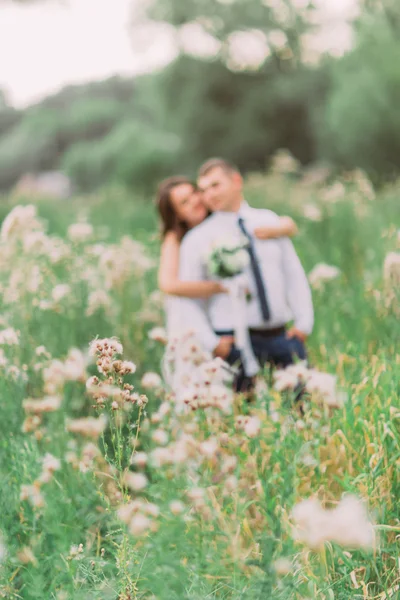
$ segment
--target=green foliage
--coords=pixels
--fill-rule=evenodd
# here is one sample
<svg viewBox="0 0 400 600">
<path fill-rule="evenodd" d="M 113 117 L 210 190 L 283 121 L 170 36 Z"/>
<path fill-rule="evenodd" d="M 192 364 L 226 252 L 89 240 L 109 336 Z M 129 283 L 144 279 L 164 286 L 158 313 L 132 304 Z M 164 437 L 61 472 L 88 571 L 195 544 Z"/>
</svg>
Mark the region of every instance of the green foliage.
<svg viewBox="0 0 400 600">
<path fill-rule="evenodd" d="M 269 50 L 279 62 L 281 57 L 281 48 L 277 49 L 270 33 L 278 31 L 284 33 L 285 46 L 288 51 L 284 59 L 301 60 L 301 36 L 310 29 L 310 23 L 314 10 L 313 2 L 307 3 L 301 7 L 295 2 L 288 0 L 281 2 L 259 2 L 255 0 L 237 0 L 233 2 L 215 2 L 211 0 L 187 0 L 183 3 L 179 0 L 157 0 L 145 6 L 144 11 L 150 19 L 169 23 L 178 29 L 187 24 L 197 23 L 208 34 L 221 43 L 221 48 L 218 54 L 218 58 L 229 65 L 230 53 L 229 45 L 231 34 L 238 31 L 249 32 L 261 36 L 268 44 Z M 143 14 L 139 13 L 137 26 L 140 27 Z"/>
<path fill-rule="evenodd" d="M 133 119 L 120 122 L 106 137 L 99 141 L 77 143 L 64 155 L 63 164 L 65 170 L 82 189 L 89 189 L 106 182 L 118 182 L 128 186 L 149 187 L 156 181 L 169 173 L 174 164 L 174 158 L 179 148 L 179 141 L 176 136 L 169 134 L 162 135 L 144 123 Z"/>
<path fill-rule="evenodd" d="M 206 62 L 182 56 L 161 75 L 166 105 L 174 119 L 173 125 L 182 138 L 182 150 L 181 162 L 189 170 L 211 155 L 226 156 L 245 170 L 263 168 L 270 157 L 280 148 L 286 147 L 305 164 L 317 156 L 312 128 L 312 109 L 323 100 L 327 83 L 324 71 L 303 69 L 295 71 L 281 72 L 272 64 L 255 73 L 234 73 L 219 62 Z"/>
<path fill-rule="evenodd" d="M 194 25 L 213 38 L 219 49 L 212 59 L 204 60 L 183 54 L 162 71 L 131 79 L 114 77 L 106 81 L 67 87 L 57 94 L 24 111 L 15 111 L 0 99 L 0 190 L 8 190 L 27 172 L 62 169 L 68 173 L 79 190 L 90 190 L 109 182 L 153 190 L 161 178 L 174 172 L 195 173 L 200 162 L 213 155 L 225 156 L 245 171 L 263 169 L 277 149 L 286 148 L 304 165 L 323 158 L 339 168 L 363 167 L 377 183 L 397 176 L 400 166 L 400 119 L 397 104 L 400 82 L 397 66 L 400 50 L 398 33 L 400 29 L 399 8 L 394 0 L 363 0 L 361 18 L 356 23 L 356 44 L 343 58 L 325 58 L 316 66 L 304 64 L 303 44 L 313 29 L 314 8 L 312 3 L 300 3 L 289 0 L 261 3 L 256 0 L 215 1 L 211 0 L 156 0 L 141 6 L 132 30 L 142 27 L 144 17 L 168 23 L 177 29 L 177 39 L 183 26 Z M 232 57 L 232 36 L 237 32 L 255 37 L 266 48 L 257 66 L 236 64 Z"/>
<path fill-rule="evenodd" d="M 11 264 L 3 264 L 1 283 L 6 292 L 20 269 L 37 267 L 46 277 L 38 292 L 24 295 L 22 280 L 19 297 L 9 305 L 1 298 L 3 321 L 21 331 L 21 345 L 1 348 L 12 366 L 25 364 L 27 379 L 15 377 L 1 364 L 0 413 L 1 539 L 8 551 L 0 568 L 0 591 L 6 598 L 100 600 L 156 597 L 160 600 L 202 600 L 206 598 L 238 600 L 358 599 L 353 577 L 364 581 L 371 599 L 396 586 L 399 477 L 398 396 L 400 385 L 396 353 L 399 327 L 396 315 L 386 311 L 375 293 L 383 290 L 382 265 L 385 254 L 395 248 L 395 231 L 391 227 L 398 213 L 397 189 L 368 201 L 347 191 L 344 199 L 335 204 L 319 204 L 323 219 L 314 223 L 302 215 L 303 188 L 276 176 L 260 179 L 258 187 L 249 179 L 245 194 L 251 204 L 294 216 L 301 230 L 294 242 L 307 272 L 321 260 L 339 266 L 342 276 L 313 292 L 317 324 L 308 345 L 313 366 L 336 374 L 349 396 L 344 408 L 329 414 L 314 406 L 300 416 L 287 397 L 268 392 L 261 394 L 253 404 L 237 399 L 234 414 L 208 420 L 204 412 L 190 413 L 188 424 L 175 414 L 169 433 L 196 430 L 204 439 L 229 434 L 216 457 L 230 449 L 238 461 L 234 471 L 243 486 L 222 498 L 214 456 L 199 465 L 193 456 L 175 476 L 165 467 L 145 467 L 150 484 L 140 497 L 159 506 L 158 529 L 141 538 L 127 533 L 106 493 L 109 477 L 98 482 L 104 466 L 95 471 L 75 468 L 66 460 L 71 451 L 79 453 L 84 443 L 65 431 L 67 419 L 96 413 L 81 381 L 69 381 L 62 390 L 63 402 L 61 410 L 43 415 L 43 438 L 21 429 L 25 414 L 21 403 L 29 396 L 42 397 L 43 383 L 35 348 L 43 343 L 54 359 L 63 360 L 72 346 L 84 349 L 95 336 L 118 336 L 124 344 L 124 358 L 136 361 L 139 372 L 131 376 L 136 392 L 142 393 L 140 378 L 144 371 L 159 371 L 163 348 L 147 338 L 148 329 L 161 323 L 161 311 L 151 312 L 151 292 L 155 287 L 155 270 L 128 279 L 122 287 L 115 285 L 107 291 L 112 295 L 114 314 L 86 315 L 88 284 L 81 270 L 89 265 L 99 274 L 97 260 L 88 249 L 119 240 L 127 234 L 146 244 L 149 254 L 157 257 L 155 210 L 140 198 L 113 188 L 60 205 L 41 201 L 37 209 L 48 225 L 48 234 L 62 237 L 71 250 L 58 266 L 43 257 L 15 252 Z M 288 515 L 296 501 L 314 494 L 334 503 L 346 491 L 366 498 L 377 522 L 395 529 L 381 532 L 381 550 L 371 554 L 361 551 L 344 552 L 339 546 L 327 545 L 323 554 L 305 551 L 291 539 Z M 110 427 L 101 446 L 110 461 L 128 463 L 136 430 L 136 415 L 129 418 L 125 427 L 116 431 L 110 410 Z M 40 474 L 42 458 L 48 452 L 61 459 L 62 466 L 42 488 L 46 506 L 34 508 L 20 497 L 21 485 L 33 482 Z M 179 499 L 188 504 L 186 493 L 194 484 L 211 493 L 211 518 L 202 518 L 188 505 L 187 516 L 171 514 L 169 502 Z M 84 208 L 96 234 L 88 245 L 67 243 L 66 232 Z M 236 415 L 258 415 L 265 427 L 261 435 L 253 439 L 239 438 L 234 419 Z M 32 299 L 50 297 L 55 282 L 69 283 L 72 291 L 55 310 L 41 310 Z M 152 450 L 151 428 L 167 427 L 156 419 L 139 430 L 139 450 Z M 272 567 L 275 559 L 286 556 L 296 565 L 293 572 L 279 578 Z M 149 391 L 148 420 L 154 417 L 160 401 Z M 26 545 L 34 554 L 33 562 L 23 562 L 21 552 Z M 309 188 L 307 197 L 318 203 L 318 192 Z M 71 549 L 83 543 L 82 553 L 74 557 Z M 253 473 L 257 479 L 248 484 L 245 478 Z M 2 217 L 9 206 L 4 198 Z M 3 242 L 1 256 L 10 247 Z M 249 492 L 255 495 L 245 504 Z M 109 229 L 100 236 L 105 224 Z"/>
<path fill-rule="evenodd" d="M 323 133 L 325 155 L 346 167 L 360 166 L 369 172 L 376 179 L 396 176 L 400 167 L 400 118 L 398 108 L 398 101 L 400 90 L 400 75 L 397 66 L 400 59 L 400 47 L 398 35 L 387 21 L 380 16 L 367 18 L 360 24 L 356 46 L 333 67 L 332 88 L 327 100 Z"/>
<path fill-rule="evenodd" d="M 20 365 L 27 378 L 14 376 L 1 363 L 0 410 L 1 541 L 8 551 L 0 567 L 0 594 L 9 599 L 127 600 L 156 597 L 160 600 L 203 600 L 207 598 L 231 600 L 359 599 L 353 580 L 364 581 L 369 600 L 393 589 L 397 585 L 399 465 L 398 397 L 400 386 L 397 360 L 398 316 L 385 309 L 382 297 L 382 265 L 385 254 L 396 247 L 396 231 L 392 226 L 399 212 L 396 187 L 372 201 L 348 191 L 337 204 L 323 204 L 316 189 L 306 189 L 307 199 L 318 203 L 323 218 L 314 223 L 303 216 L 304 188 L 279 176 L 247 181 L 246 196 L 252 205 L 271 208 L 295 217 L 301 232 L 294 242 L 307 272 L 321 260 L 341 268 L 341 276 L 313 292 L 317 324 L 308 344 L 312 364 L 320 370 L 335 373 L 349 397 L 343 408 L 330 413 L 311 405 L 303 416 L 290 404 L 290 397 L 270 392 L 260 393 L 253 404 L 237 398 L 234 414 L 210 418 L 201 410 L 185 418 L 173 414 L 169 428 L 155 416 L 160 400 L 149 391 L 148 418 L 139 429 L 139 449 L 148 452 L 155 447 L 150 436 L 155 427 L 205 440 L 226 434 L 216 453 L 199 464 L 195 453 L 174 472 L 167 467 L 147 465 L 148 488 L 135 496 L 160 507 L 156 530 L 142 537 L 128 534 L 106 492 L 111 477 L 98 481 L 105 468 L 74 468 L 66 458 L 86 444 L 66 431 L 65 424 L 71 418 L 96 414 L 82 380 L 68 382 L 61 391 L 64 400 L 60 410 L 42 415 L 43 438 L 21 430 L 25 415 L 21 402 L 29 396 L 43 396 L 42 370 L 35 367 L 41 360 L 34 349 L 43 343 L 54 359 L 63 360 L 72 346 L 85 350 L 91 338 L 116 335 L 124 344 L 124 358 L 137 362 L 138 372 L 130 377 L 137 393 L 144 391 L 139 380 L 144 371 L 159 371 L 163 347 L 148 339 L 147 331 L 163 319 L 159 309 L 151 314 L 151 293 L 155 286 L 155 269 L 106 290 L 112 295 L 114 314 L 86 315 L 88 284 L 82 269 L 100 272 L 91 248 L 118 242 L 126 233 L 145 244 L 150 255 L 157 256 L 155 210 L 139 196 L 113 188 L 59 205 L 42 201 L 37 209 L 48 225 L 48 234 L 61 237 L 71 250 L 58 266 L 43 257 L 16 251 L 10 264 L 3 264 L 0 280 L 5 291 L 29 260 L 29 273 L 36 266 L 46 277 L 39 291 L 25 295 L 22 280 L 18 298 L 10 304 L 0 299 L 4 325 L 10 325 L 21 331 L 20 346 L 1 346 L 10 365 Z M 344 493 L 355 493 L 367 500 L 376 522 L 393 529 L 380 529 L 380 548 L 374 554 L 327 544 L 322 553 L 311 552 L 291 539 L 289 513 L 297 500 L 315 495 L 332 504 Z M 136 415 L 130 416 L 122 430 L 115 429 L 112 411 L 108 413 L 110 426 L 100 446 L 113 464 L 128 463 L 137 429 Z M 61 467 L 41 488 L 46 505 L 35 508 L 20 498 L 21 485 L 31 483 L 40 475 L 42 458 L 48 452 L 61 459 Z M 84 209 L 95 232 L 92 242 L 81 244 L 67 241 L 66 231 Z M 241 486 L 221 497 L 226 478 L 218 479 L 218 461 L 228 450 L 238 460 L 233 472 Z M 69 283 L 72 291 L 55 310 L 41 310 L 32 299 L 50 297 L 54 283 Z M 247 439 L 236 430 L 236 415 L 257 415 L 264 425 L 260 436 Z M 200 517 L 185 495 L 194 486 L 203 487 L 214 501 L 206 505 L 212 517 Z M 278 576 L 273 567 L 275 559 L 288 558 L 296 567 L 285 576 Z M 188 506 L 183 514 L 173 515 L 168 503 L 180 499 Z M 20 558 L 25 546 L 33 552 L 33 562 Z M 74 557 L 72 547 L 83 543 L 82 552 Z M 2 242 L 0 256 L 11 248 Z M 4 197 L 2 217 L 10 205 Z"/>
</svg>

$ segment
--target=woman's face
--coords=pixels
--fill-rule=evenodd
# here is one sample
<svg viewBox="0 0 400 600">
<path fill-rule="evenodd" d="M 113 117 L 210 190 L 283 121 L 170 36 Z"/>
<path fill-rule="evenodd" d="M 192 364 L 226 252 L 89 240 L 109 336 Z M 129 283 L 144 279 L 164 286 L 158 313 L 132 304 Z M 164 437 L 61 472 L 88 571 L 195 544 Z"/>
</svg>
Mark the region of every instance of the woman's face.
<svg viewBox="0 0 400 600">
<path fill-rule="evenodd" d="M 206 217 L 208 213 L 203 201 L 201 192 L 195 188 L 191 183 L 183 183 L 173 188 L 170 193 L 171 203 L 179 220 L 184 222 L 191 228 L 201 223 Z"/>
</svg>

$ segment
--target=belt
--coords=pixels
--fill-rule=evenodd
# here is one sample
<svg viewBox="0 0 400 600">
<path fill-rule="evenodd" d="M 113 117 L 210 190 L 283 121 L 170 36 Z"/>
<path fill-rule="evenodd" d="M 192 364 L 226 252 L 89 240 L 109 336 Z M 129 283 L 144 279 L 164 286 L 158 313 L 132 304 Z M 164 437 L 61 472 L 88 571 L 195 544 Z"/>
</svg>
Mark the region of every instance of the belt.
<svg viewBox="0 0 400 600">
<path fill-rule="evenodd" d="M 286 326 L 280 326 L 282 327 L 278 327 L 269 329 L 259 329 L 249 328 L 249 331 L 250 335 L 258 336 L 266 338 L 275 337 L 282 335 L 284 335 L 286 331 Z"/>
<path fill-rule="evenodd" d="M 266 338 L 276 337 L 282 335 L 286 332 L 286 326 L 281 326 L 276 328 L 266 329 L 261 329 L 249 328 L 249 332 L 251 336 L 257 336 L 261 337 Z M 215 330 L 215 334 L 219 336 L 223 336 L 234 335 L 234 330 Z"/>
</svg>

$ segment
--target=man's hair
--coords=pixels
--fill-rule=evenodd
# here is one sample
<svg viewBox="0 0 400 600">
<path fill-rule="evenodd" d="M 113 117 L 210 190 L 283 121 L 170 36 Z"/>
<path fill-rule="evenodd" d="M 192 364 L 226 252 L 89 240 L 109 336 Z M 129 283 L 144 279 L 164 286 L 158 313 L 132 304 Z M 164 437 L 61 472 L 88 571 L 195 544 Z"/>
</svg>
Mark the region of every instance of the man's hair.
<svg viewBox="0 0 400 600">
<path fill-rule="evenodd" d="M 201 165 L 198 172 L 198 177 L 202 177 L 208 174 L 212 170 L 216 168 L 220 168 L 226 173 L 230 175 L 234 173 L 240 173 L 240 171 L 234 164 L 227 160 L 222 158 L 211 158 Z"/>
</svg>

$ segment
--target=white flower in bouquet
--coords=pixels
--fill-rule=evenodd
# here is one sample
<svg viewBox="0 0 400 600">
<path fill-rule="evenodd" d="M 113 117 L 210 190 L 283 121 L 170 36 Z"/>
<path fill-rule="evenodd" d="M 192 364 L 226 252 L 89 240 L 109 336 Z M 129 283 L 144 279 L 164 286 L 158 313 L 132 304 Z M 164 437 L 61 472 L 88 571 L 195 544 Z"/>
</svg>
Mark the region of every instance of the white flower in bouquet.
<svg viewBox="0 0 400 600">
<path fill-rule="evenodd" d="M 221 278 L 230 278 L 242 273 L 249 263 L 249 256 L 246 248 L 248 243 L 245 237 L 229 237 L 225 236 L 217 240 L 213 243 L 207 259 L 207 265 L 210 273 L 215 276 Z"/>
</svg>

